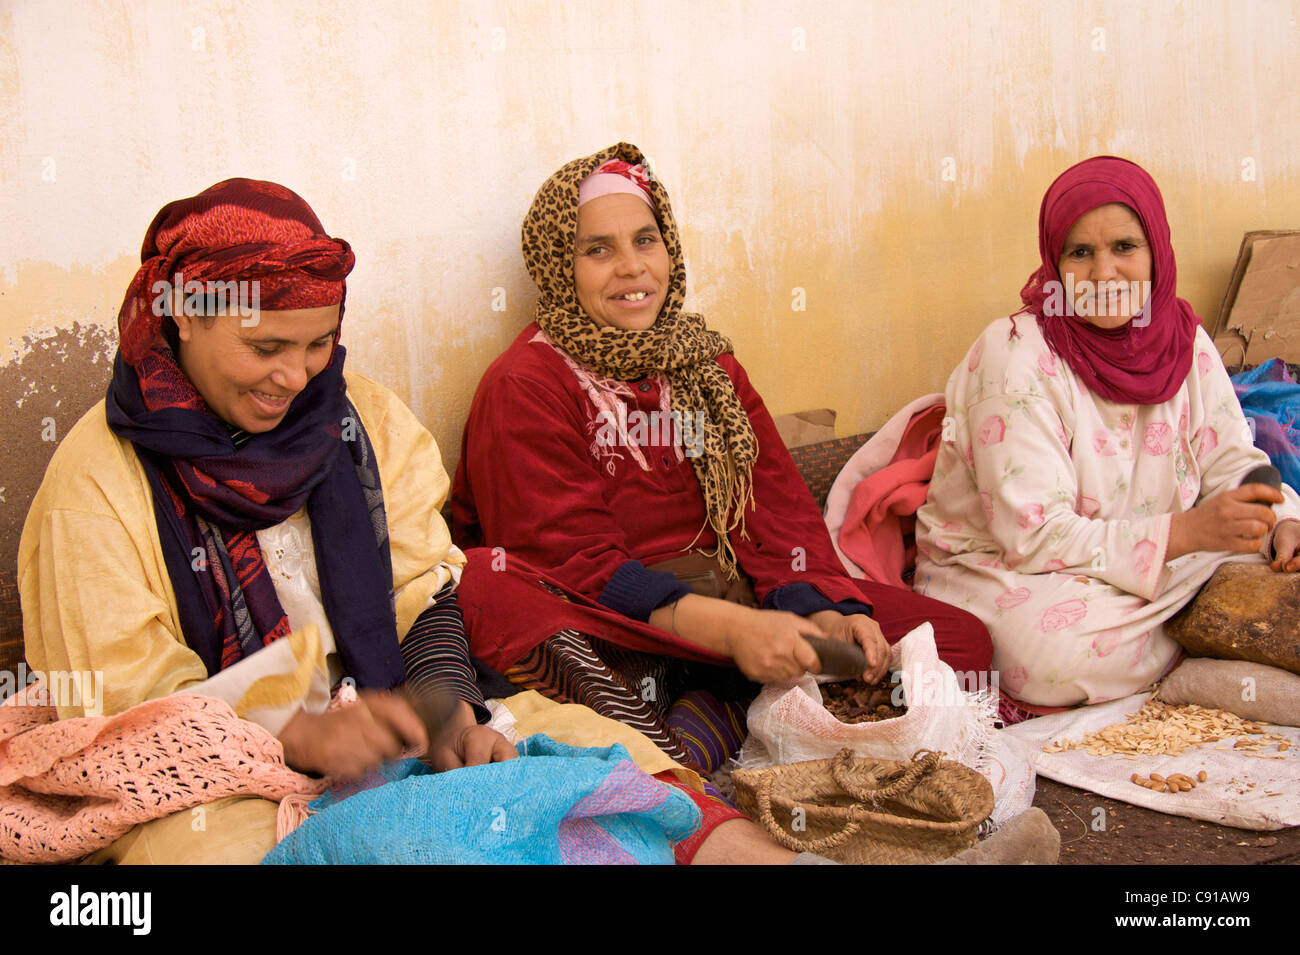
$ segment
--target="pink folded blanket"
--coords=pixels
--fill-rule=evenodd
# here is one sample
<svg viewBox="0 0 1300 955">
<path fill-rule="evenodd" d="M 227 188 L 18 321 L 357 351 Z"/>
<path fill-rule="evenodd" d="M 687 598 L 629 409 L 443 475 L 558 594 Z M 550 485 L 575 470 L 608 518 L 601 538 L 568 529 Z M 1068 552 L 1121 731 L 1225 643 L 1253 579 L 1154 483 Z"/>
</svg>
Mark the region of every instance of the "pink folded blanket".
<svg viewBox="0 0 1300 955">
<path fill-rule="evenodd" d="M 117 715 L 59 720 L 38 684 L 33 684 L 0 705 L 0 857 L 23 862 L 71 861 L 108 846 L 138 824 L 228 796 L 247 795 L 278 801 L 291 794 L 315 795 L 323 791 L 323 784 L 286 767 L 280 742 L 260 725 L 238 718 L 226 702 L 187 693 L 144 702 Z"/>
<path fill-rule="evenodd" d="M 844 511 L 836 542 L 841 554 L 860 569 L 854 576 L 910 589 L 904 575 L 915 565 L 915 513 L 925 503 L 939 448 L 945 407 L 941 400 L 922 409 L 915 410 L 916 403 L 908 407 L 910 412 L 889 462 L 862 475 L 852 489 Z M 866 467 L 866 459 L 855 455 L 843 471 Z"/>
</svg>

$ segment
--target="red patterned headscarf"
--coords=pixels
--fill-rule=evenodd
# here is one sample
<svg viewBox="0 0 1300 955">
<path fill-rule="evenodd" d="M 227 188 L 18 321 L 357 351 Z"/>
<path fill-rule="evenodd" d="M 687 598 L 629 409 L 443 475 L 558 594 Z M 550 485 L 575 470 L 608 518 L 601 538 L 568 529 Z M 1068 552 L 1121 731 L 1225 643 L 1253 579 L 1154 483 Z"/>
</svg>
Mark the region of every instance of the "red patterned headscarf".
<svg viewBox="0 0 1300 955">
<path fill-rule="evenodd" d="M 1190 371 L 1194 355 L 1194 335 L 1200 321 L 1188 303 L 1176 296 L 1176 265 L 1162 196 L 1152 177 L 1135 163 L 1115 156 L 1090 158 L 1063 172 L 1048 189 L 1040 209 L 1039 238 L 1041 264 L 1020 292 L 1025 309 L 1036 317 L 1049 345 L 1097 396 L 1120 403 L 1161 404 L 1174 396 Z M 1097 207 L 1117 202 L 1128 206 L 1139 219 L 1152 253 L 1152 290 L 1142 313 L 1147 322 L 1130 321 L 1118 329 L 1103 329 L 1070 314 L 1045 315 L 1045 304 L 1062 281 L 1058 265 L 1067 235 L 1080 217 Z"/>
<path fill-rule="evenodd" d="M 305 505 L 311 521 L 322 599 L 348 673 L 363 687 L 391 687 L 404 678 L 393 613 L 391 564 L 378 475 L 369 442 L 347 398 L 343 369 L 347 351 L 336 343 L 328 364 L 296 395 L 283 419 L 270 431 L 249 436 L 216 417 L 180 367 L 170 342 L 172 290 L 199 295 L 213 283 L 235 283 L 236 305 L 264 310 L 298 310 L 342 303 L 354 257 L 346 241 L 329 237 L 306 202 L 283 185 L 233 178 L 163 207 L 150 225 L 141 252 L 142 263 L 127 292 L 119 314 L 120 345 L 106 402 L 106 417 L 113 432 L 133 444 L 151 485 L 160 538 L 186 640 L 213 674 L 288 633 L 289 625 L 260 550 L 255 532 L 285 520 Z M 344 440 L 340 426 L 346 417 L 356 423 L 357 435 Z"/>
<path fill-rule="evenodd" d="M 193 197 L 170 202 L 157 213 L 147 232 L 141 250 L 141 264 L 124 297 L 118 318 L 121 355 L 137 371 L 146 408 L 182 407 L 206 411 L 206 407 L 179 368 L 163 334 L 173 289 L 184 292 L 185 283 L 248 282 L 256 282 L 258 308 L 288 310 L 339 304 L 341 321 L 345 296 L 345 279 L 356 261 L 347 241 L 329 237 L 309 205 L 291 190 L 271 182 L 234 178 L 216 184 Z"/>
</svg>

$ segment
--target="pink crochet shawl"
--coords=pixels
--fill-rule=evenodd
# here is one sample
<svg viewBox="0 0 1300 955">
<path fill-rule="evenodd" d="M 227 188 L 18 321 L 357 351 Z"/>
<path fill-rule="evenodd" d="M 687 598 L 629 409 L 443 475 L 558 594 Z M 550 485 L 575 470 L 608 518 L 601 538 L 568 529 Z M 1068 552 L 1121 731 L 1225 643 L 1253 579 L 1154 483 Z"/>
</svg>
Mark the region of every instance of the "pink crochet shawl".
<svg viewBox="0 0 1300 955">
<path fill-rule="evenodd" d="M 300 797 L 283 804 L 281 809 L 323 791 L 323 784 L 286 767 L 281 745 L 266 729 L 236 716 L 227 702 L 185 693 L 145 702 L 116 715 L 58 720 L 55 708 L 45 704 L 35 683 L 0 705 L 0 856 L 13 861 L 41 863 L 75 860 L 109 845 L 138 824 L 228 796 L 251 795 L 279 801 L 295 793 Z"/>
</svg>

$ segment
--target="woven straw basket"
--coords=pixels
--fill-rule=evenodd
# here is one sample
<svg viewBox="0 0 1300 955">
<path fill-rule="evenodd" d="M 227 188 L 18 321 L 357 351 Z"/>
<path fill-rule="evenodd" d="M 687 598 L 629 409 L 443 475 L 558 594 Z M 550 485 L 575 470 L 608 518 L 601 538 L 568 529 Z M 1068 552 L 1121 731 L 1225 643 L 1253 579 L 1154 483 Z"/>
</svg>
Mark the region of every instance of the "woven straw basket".
<svg viewBox="0 0 1300 955">
<path fill-rule="evenodd" d="M 847 864 L 924 864 L 947 858 L 975 844 L 978 827 L 993 810 L 994 799 L 990 783 L 972 768 L 940 758 L 945 754 L 920 751 L 908 762 L 857 757 L 846 747 L 833 758 L 758 769 L 733 771 L 738 807 L 772 835 L 777 842 L 794 851 L 810 851 Z"/>
</svg>

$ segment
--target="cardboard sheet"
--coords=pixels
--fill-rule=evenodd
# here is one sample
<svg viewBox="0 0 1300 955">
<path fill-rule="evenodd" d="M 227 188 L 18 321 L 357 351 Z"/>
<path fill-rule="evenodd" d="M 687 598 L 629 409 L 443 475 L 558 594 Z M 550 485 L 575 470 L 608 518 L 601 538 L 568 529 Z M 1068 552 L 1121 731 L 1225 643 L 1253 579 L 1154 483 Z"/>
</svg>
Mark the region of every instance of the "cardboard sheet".
<svg viewBox="0 0 1300 955">
<path fill-rule="evenodd" d="M 1262 231 L 1246 233 L 1216 322 L 1211 334 L 1226 365 L 1232 370 L 1245 364 L 1256 365 L 1277 356 L 1291 363 L 1300 362 L 1300 231 Z"/>
<path fill-rule="evenodd" d="M 829 408 L 775 416 L 773 420 L 779 434 L 786 448 L 794 448 L 817 443 L 835 438 L 835 428 L 836 412 Z"/>
</svg>

